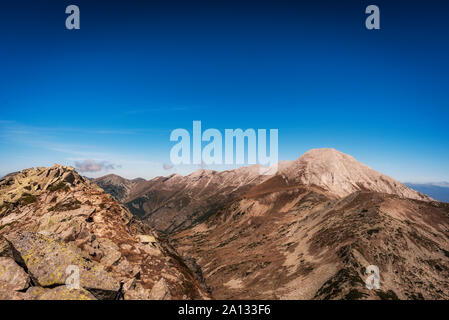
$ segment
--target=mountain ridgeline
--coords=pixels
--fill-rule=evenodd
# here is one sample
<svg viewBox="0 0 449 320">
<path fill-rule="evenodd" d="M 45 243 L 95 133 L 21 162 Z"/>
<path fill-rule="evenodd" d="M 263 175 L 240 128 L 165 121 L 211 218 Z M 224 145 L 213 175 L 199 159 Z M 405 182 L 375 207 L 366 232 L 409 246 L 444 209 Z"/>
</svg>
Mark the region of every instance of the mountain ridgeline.
<svg viewBox="0 0 449 320">
<path fill-rule="evenodd" d="M 148 225 L 166 235 L 172 245 L 183 257 L 192 257 L 200 267 L 214 298 L 223 299 L 449 299 L 449 204 L 439 202 L 363 165 L 352 157 L 332 149 L 317 149 L 309 151 L 294 161 L 282 161 L 276 174 L 269 176 L 260 175 L 258 166 L 254 166 L 219 172 L 207 170 L 199 170 L 187 176 L 173 175 L 166 177 L 158 177 L 148 181 L 120 180 L 120 188 L 123 192 L 117 195 L 132 213 Z M 375 290 L 366 289 L 367 268 L 370 264 L 379 267 L 381 288 Z M 94 180 L 106 190 L 118 189 L 108 183 L 113 178 L 109 176 Z"/>
<path fill-rule="evenodd" d="M 71 167 L 32 168 L 8 175 L 0 180 L 0 271 L 0 299 L 332 299 L 449 299 L 449 203 L 440 202 L 362 164 L 350 156 L 333 149 L 313 149 L 293 161 L 280 161 L 276 175 L 261 175 L 258 165 L 220 172 L 202 169 L 186 176 L 175 174 L 150 180 L 139 179 L 129 180 L 115 175 L 89 180 L 82 177 Z M 75 265 L 81 270 L 80 290 L 68 290 L 66 268 Z M 372 290 L 366 287 L 369 265 L 379 268 L 380 287 Z"/>
<path fill-rule="evenodd" d="M 283 161 L 279 163 L 279 171 L 274 175 L 260 175 L 259 165 L 220 172 L 201 169 L 187 176 L 183 176 L 176 174 L 166 177 L 158 177 L 148 181 L 141 179 L 128 180 L 115 175 L 109 175 L 93 180 L 102 188 L 128 207 L 132 213 L 160 232 L 170 233 L 182 230 L 202 221 L 222 207 L 249 192 L 271 192 L 281 189 L 295 188 L 299 186 L 312 186 L 320 188 L 331 196 L 336 197 L 343 197 L 357 191 L 371 191 L 396 195 L 400 197 L 428 201 L 433 199 L 414 190 L 391 178 L 375 171 L 357 161 L 352 157 L 332 149 L 313 149 L 294 161 Z"/>
<path fill-rule="evenodd" d="M 426 194 L 430 196 L 438 201 L 447 202 L 449 202 L 449 183 L 445 182 L 441 182 L 443 183 L 405 183 L 407 186 L 422 193 Z"/>
</svg>

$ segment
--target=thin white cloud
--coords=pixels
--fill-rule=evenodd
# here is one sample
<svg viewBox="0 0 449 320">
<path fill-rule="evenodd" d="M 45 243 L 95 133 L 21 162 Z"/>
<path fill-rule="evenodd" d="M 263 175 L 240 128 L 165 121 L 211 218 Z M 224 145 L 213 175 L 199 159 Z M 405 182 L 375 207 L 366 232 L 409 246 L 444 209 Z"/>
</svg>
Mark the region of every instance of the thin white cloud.
<svg viewBox="0 0 449 320">
<path fill-rule="evenodd" d="M 91 159 L 86 159 L 88 160 L 80 161 L 76 161 L 75 164 L 75 169 L 81 172 L 93 172 L 106 171 L 113 170 L 117 168 L 120 168 L 121 166 L 110 163 L 106 161 L 98 161 Z"/>
<path fill-rule="evenodd" d="M 165 170 L 169 170 L 173 168 L 175 166 L 165 163 L 163 165 L 163 169 Z"/>
</svg>

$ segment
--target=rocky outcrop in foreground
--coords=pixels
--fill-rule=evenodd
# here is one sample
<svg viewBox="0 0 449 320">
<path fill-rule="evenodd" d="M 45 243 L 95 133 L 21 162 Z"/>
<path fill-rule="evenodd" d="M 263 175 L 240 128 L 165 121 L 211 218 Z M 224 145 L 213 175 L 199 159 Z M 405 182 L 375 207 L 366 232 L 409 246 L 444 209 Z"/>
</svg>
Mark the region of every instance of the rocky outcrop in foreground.
<svg viewBox="0 0 449 320">
<path fill-rule="evenodd" d="M 210 298 L 207 289 L 197 275 L 190 270 L 174 249 L 156 236 L 150 228 L 135 219 L 129 211 L 101 189 L 79 175 L 73 168 L 56 165 L 50 168 L 33 168 L 9 175 L 0 180 L 0 299 L 182 299 L 197 299 Z"/>
</svg>

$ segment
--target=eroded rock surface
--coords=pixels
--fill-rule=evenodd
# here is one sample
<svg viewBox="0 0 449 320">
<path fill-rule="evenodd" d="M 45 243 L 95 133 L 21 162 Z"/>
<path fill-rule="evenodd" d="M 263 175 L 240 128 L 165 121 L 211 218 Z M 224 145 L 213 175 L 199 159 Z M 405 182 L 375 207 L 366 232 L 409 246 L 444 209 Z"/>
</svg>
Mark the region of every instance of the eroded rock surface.
<svg viewBox="0 0 449 320">
<path fill-rule="evenodd" d="M 207 291 L 177 255 L 175 251 L 167 252 L 163 243 L 151 229 L 133 217 L 129 210 L 97 186 L 79 175 L 73 168 L 56 165 L 49 168 L 33 168 L 9 175 L 0 180 L 0 257 L 13 259 L 22 272 L 17 272 L 31 279 L 26 285 L 22 282 L 4 283 L 0 289 L 5 299 L 38 299 L 43 298 L 56 299 L 58 295 L 69 299 L 74 298 L 121 299 L 128 296 L 125 291 L 131 290 L 125 283 L 134 283 L 134 288 L 139 288 L 139 297 L 144 299 L 169 297 L 176 299 L 209 298 Z M 66 272 L 69 265 L 78 266 L 80 273 L 80 292 L 63 290 L 68 276 Z M 158 288 L 163 277 L 168 293 L 164 295 L 151 295 Z"/>
<path fill-rule="evenodd" d="M 58 287 L 48 290 L 38 296 L 37 300 L 96 300 L 96 297 L 86 290 L 82 288 L 78 289 L 69 289 L 65 286 L 58 286 Z"/>
<path fill-rule="evenodd" d="M 16 291 L 20 291 L 26 289 L 29 285 L 30 279 L 27 273 L 12 259 L 8 257 L 0 257 L 0 280 L 11 285 L 12 290 Z"/>
<path fill-rule="evenodd" d="M 267 189 L 250 190 L 242 199 L 233 202 L 200 224 L 175 235 L 172 240 L 178 251 L 196 259 L 215 298 L 220 299 L 449 299 L 449 204 L 402 198 L 398 196 L 372 192 L 357 192 L 340 199 L 333 194 L 316 187 L 284 187 L 271 192 Z M 364 284 L 369 275 L 365 272 L 370 265 L 376 265 L 380 271 L 380 290 L 368 290 Z"/>
<path fill-rule="evenodd" d="M 427 201 L 432 201 L 430 197 L 420 193 L 389 177 L 378 172 L 359 162 L 351 156 L 330 148 L 310 150 L 294 161 L 279 161 L 278 170 L 272 175 L 261 174 L 266 170 L 257 165 L 219 172 L 211 170 L 202 169 L 185 176 L 174 174 L 167 177 L 157 177 L 148 181 L 141 179 L 129 180 L 113 175 L 103 177 L 93 180 L 99 185 L 126 205 L 134 215 L 139 217 L 152 227 L 166 233 L 172 233 L 187 229 L 203 221 L 233 201 L 239 199 L 249 190 L 255 188 L 261 191 L 273 192 L 280 188 L 294 188 L 300 186 L 317 187 L 336 197 L 344 197 L 359 191 L 369 191 L 397 195 L 401 197 Z M 270 171 L 274 173 L 273 167 Z"/>
<path fill-rule="evenodd" d="M 34 283 L 42 287 L 53 287 L 67 284 L 66 280 L 70 276 L 69 267 L 74 265 L 79 271 L 79 278 L 80 286 L 90 291 L 104 299 L 113 299 L 118 293 L 120 289 L 120 283 L 109 274 L 100 263 L 93 261 L 91 257 L 80 249 L 73 243 L 68 243 L 55 237 L 42 235 L 42 234 L 31 232 L 18 232 L 5 237 L 12 247 L 17 261 L 21 261 L 24 266 L 28 271 Z"/>
</svg>

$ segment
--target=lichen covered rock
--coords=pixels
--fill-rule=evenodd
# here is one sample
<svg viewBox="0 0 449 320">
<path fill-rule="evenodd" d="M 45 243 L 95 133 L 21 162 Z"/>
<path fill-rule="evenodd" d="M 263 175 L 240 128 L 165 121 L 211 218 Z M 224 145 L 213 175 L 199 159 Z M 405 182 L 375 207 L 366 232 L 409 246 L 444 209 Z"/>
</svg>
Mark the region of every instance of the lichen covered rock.
<svg viewBox="0 0 449 320">
<path fill-rule="evenodd" d="M 152 229 L 133 217 L 129 210 L 103 191 L 100 187 L 80 175 L 71 167 L 56 165 L 49 168 L 33 168 L 14 173 L 0 179 L 0 257 L 9 258 L 25 273 L 24 277 L 30 279 L 31 284 L 17 283 L 16 279 L 13 284 L 5 282 L 4 287 L 13 292 L 1 293 L 5 299 L 38 299 L 50 290 L 52 297 L 58 294 L 65 298 L 84 298 L 83 294 L 63 291 L 70 272 L 66 267 L 73 266 L 79 267 L 80 287 L 98 299 L 122 299 L 125 292 L 124 283 L 134 283 L 133 290 L 139 291 L 134 296 L 139 299 L 151 299 L 150 292 L 163 275 L 166 279 L 166 284 L 173 299 L 204 297 L 209 296 L 200 283 L 196 284 L 190 295 L 185 295 L 183 283 L 194 279 L 192 272 L 177 257 L 176 251 L 168 253 Z"/>
<path fill-rule="evenodd" d="M 25 297 L 24 293 L 16 291 L 15 292 L 15 287 L 9 283 L 8 282 L 0 281 L 0 300 L 23 300 Z"/>
<path fill-rule="evenodd" d="M 95 296 L 86 290 L 82 289 L 69 289 L 65 286 L 60 286 L 47 291 L 39 296 L 37 300 L 96 300 Z"/>
<path fill-rule="evenodd" d="M 11 285 L 11 290 L 18 291 L 23 290 L 27 288 L 29 284 L 29 277 L 27 273 L 12 259 L 7 257 L 0 257 L 0 280 L 7 283 Z"/>
<path fill-rule="evenodd" d="M 57 285 L 65 285 L 67 279 L 70 274 L 67 271 L 69 266 L 76 266 L 79 270 L 80 286 L 105 298 L 114 298 L 120 289 L 120 284 L 107 272 L 103 268 L 100 264 L 93 261 L 78 248 L 71 243 L 66 243 L 55 237 L 47 236 L 32 232 L 20 232 L 5 236 L 7 241 L 11 244 L 16 260 L 20 262 L 26 267 L 34 282 L 43 287 L 53 287 Z"/>
</svg>

